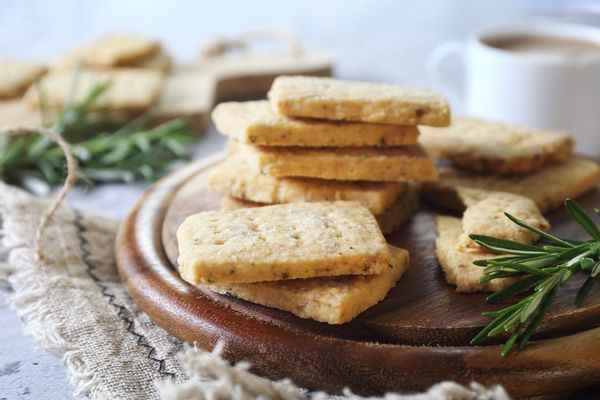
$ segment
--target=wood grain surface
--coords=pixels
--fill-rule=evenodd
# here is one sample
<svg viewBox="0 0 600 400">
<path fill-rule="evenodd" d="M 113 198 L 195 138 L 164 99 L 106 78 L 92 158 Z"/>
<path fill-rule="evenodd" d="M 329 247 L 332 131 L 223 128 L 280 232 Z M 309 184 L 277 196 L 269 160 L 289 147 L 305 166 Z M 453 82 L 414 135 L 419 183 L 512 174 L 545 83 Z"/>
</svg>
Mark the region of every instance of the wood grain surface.
<svg viewBox="0 0 600 400">
<path fill-rule="evenodd" d="M 121 276 L 134 299 L 151 318 L 179 338 L 210 348 L 220 339 L 225 342 L 225 354 L 230 360 L 249 360 L 257 372 L 271 378 L 291 377 L 296 383 L 310 388 L 337 391 L 346 386 L 360 393 L 377 394 L 393 390 L 422 390 L 442 380 L 454 380 L 464 383 L 474 380 L 487 384 L 503 384 L 513 396 L 529 396 L 577 389 L 600 383 L 600 287 L 594 288 L 583 308 L 575 309 L 571 306 L 579 281 L 574 281 L 562 290 L 553 309 L 531 344 L 523 351 L 504 357 L 500 356 L 500 345 L 468 346 L 468 340 L 488 321 L 479 314 L 495 307 L 485 303 L 484 294 L 457 294 L 445 282 L 434 255 L 434 210 L 423 209 L 406 225 L 387 238 L 391 243 L 408 249 L 412 255 L 409 270 L 384 300 L 348 324 L 333 326 L 299 318 L 289 313 L 216 294 L 200 286 L 194 287 L 181 280 L 176 271 L 177 249 L 174 232 L 185 217 L 196 212 L 219 208 L 220 197 L 206 189 L 204 183 L 206 172 L 222 158 L 221 154 L 208 159 L 194 163 L 153 185 L 140 200 L 122 226 L 116 244 L 117 260 Z M 564 211 L 549 216 L 554 232 L 560 235 L 577 236 L 582 235 Z M 588 209 L 600 203 L 600 191 L 596 190 L 581 199 L 583 205 Z"/>
</svg>

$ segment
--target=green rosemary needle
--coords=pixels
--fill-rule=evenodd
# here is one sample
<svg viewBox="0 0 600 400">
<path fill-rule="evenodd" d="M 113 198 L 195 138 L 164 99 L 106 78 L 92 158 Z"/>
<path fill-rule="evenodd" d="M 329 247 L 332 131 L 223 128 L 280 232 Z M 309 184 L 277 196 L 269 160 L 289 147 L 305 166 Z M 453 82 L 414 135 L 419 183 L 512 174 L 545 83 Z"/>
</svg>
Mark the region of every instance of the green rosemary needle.
<svg viewBox="0 0 600 400">
<path fill-rule="evenodd" d="M 175 161 L 189 159 L 188 146 L 195 141 L 197 136 L 184 119 L 175 119 L 156 126 L 151 125 L 152 115 L 144 114 L 120 126 L 103 122 L 97 111 L 92 109 L 94 102 L 108 87 L 108 83 L 93 88 L 81 102 L 67 104 L 58 114 L 51 127 L 71 145 L 74 155 L 78 161 L 78 176 L 81 182 L 130 182 L 140 180 L 151 182 L 168 172 Z M 45 191 L 50 187 L 60 184 L 64 180 L 66 172 L 64 156 L 58 146 L 40 135 L 32 135 L 25 137 L 15 137 L 0 135 L 0 179 L 36 191 Z M 43 116 L 46 111 L 42 108 Z"/>
<path fill-rule="evenodd" d="M 520 294 L 527 294 L 520 301 L 497 311 L 482 314 L 493 320 L 471 340 L 471 344 L 479 344 L 491 337 L 501 334 L 510 334 L 502 350 L 502 355 L 507 355 L 515 345 L 520 349 L 525 346 L 548 312 L 559 289 L 576 274 L 586 274 L 587 278 L 578 291 L 574 301 L 576 308 L 581 306 L 594 283 L 600 282 L 600 230 L 585 210 L 574 200 L 566 199 L 565 206 L 570 216 L 592 237 L 586 241 L 560 238 L 542 231 L 507 213 L 504 214 L 516 224 L 539 235 L 540 239 L 536 245 L 526 244 L 472 233 L 469 237 L 490 252 L 508 255 L 500 258 L 477 260 L 473 264 L 484 268 L 481 282 L 510 277 L 521 277 L 517 281 L 502 290 L 487 297 L 487 302 L 496 303 Z M 600 215 L 600 210 L 595 209 L 595 213 Z"/>
</svg>

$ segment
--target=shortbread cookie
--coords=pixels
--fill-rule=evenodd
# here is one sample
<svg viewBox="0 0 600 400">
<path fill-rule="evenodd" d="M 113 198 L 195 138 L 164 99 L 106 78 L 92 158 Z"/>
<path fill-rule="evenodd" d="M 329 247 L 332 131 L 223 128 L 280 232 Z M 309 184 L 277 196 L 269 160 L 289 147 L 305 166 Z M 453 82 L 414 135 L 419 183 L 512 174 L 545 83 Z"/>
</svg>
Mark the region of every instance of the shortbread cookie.
<svg viewBox="0 0 600 400">
<path fill-rule="evenodd" d="M 397 198 L 394 203 L 380 213 L 374 215 L 380 227 L 381 231 L 385 234 L 391 233 L 397 229 L 409 219 L 417 209 L 419 204 L 419 195 L 417 187 L 411 185 L 401 194 Z M 250 201 L 225 195 L 221 201 L 221 208 L 224 210 L 234 210 L 242 208 L 258 207 L 267 206 L 268 204 Z"/>
<path fill-rule="evenodd" d="M 387 84 L 347 81 L 330 78 L 295 76 L 280 76 L 275 79 L 268 95 L 273 110 L 287 116 L 319 118 L 332 120 L 355 121 L 389 124 L 447 126 L 450 120 L 450 111 L 447 101 L 439 94 L 423 89 L 405 88 Z"/>
<path fill-rule="evenodd" d="M 397 281 L 403 274 L 408 266 L 409 260 L 409 252 L 403 249 L 390 246 L 392 256 L 388 267 L 381 274 L 375 275 L 341 276 L 337 277 L 301 279 L 273 282 L 226 284 L 208 284 L 209 289 L 222 294 L 228 294 L 252 302 L 290 312 L 302 318 L 308 318 L 331 324 L 341 324 L 351 321 L 356 316 L 385 298 L 390 289 L 394 287 Z"/>
<path fill-rule="evenodd" d="M 356 122 L 344 122 L 302 118 L 292 118 L 273 112 L 267 101 L 250 101 L 248 102 L 229 102 L 219 104 L 212 113 L 212 118 L 218 131 L 239 142 L 257 145 L 274 146 L 333 147 L 368 146 L 384 147 L 389 146 L 398 146 L 416 143 L 419 133 L 417 126 L 390 125 L 386 124 L 371 124 Z"/>
<path fill-rule="evenodd" d="M 245 159 L 234 154 L 230 156 L 221 164 L 214 168 L 208 178 L 208 185 L 212 190 L 238 198 L 260 203 L 274 204 L 304 202 L 345 200 L 350 201 L 357 201 L 366 207 L 374 214 L 379 214 L 394 203 L 399 194 L 405 190 L 407 184 L 400 182 L 350 182 L 304 178 L 277 178 L 256 172 Z"/>
<path fill-rule="evenodd" d="M 496 258 L 498 255 L 479 252 L 480 253 L 466 252 L 458 249 L 459 240 L 463 232 L 461 219 L 452 217 L 442 216 L 436 217 L 436 255 L 448 283 L 456 286 L 456 292 L 475 292 L 480 291 L 487 292 L 491 291 L 496 292 L 514 283 L 517 278 L 509 278 L 495 279 L 484 283 L 480 283 L 483 273 L 484 268 L 474 265 L 473 261 L 480 259 Z"/>
<path fill-rule="evenodd" d="M 584 158 L 574 157 L 563 163 L 551 164 L 538 171 L 529 174 L 512 176 L 488 175 L 474 173 L 451 167 L 443 167 L 439 169 L 439 182 L 426 184 L 424 188 L 425 198 L 431 203 L 460 212 L 465 209 L 464 201 L 460 198 L 458 191 L 461 187 L 491 191 L 501 191 L 515 193 L 531 198 L 544 214 L 561 206 L 566 198 L 576 198 L 595 188 L 600 180 L 600 166 L 595 162 Z"/>
<path fill-rule="evenodd" d="M 482 251 L 481 247 L 469 238 L 468 234 L 478 234 L 525 243 L 533 243 L 539 239 L 538 235 L 517 225 L 506 217 L 504 213 L 508 213 L 532 226 L 547 232 L 551 226 L 542 215 L 535 203 L 530 198 L 507 192 L 487 192 L 485 196 L 479 201 L 467 206 L 462 219 L 463 232 L 458 244 L 458 249 L 465 251 Z"/>
<path fill-rule="evenodd" d="M 160 50 L 160 43 L 155 40 L 132 34 L 120 33 L 113 33 L 100 38 L 86 44 L 67 55 L 66 59 L 60 63 L 64 66 L 70 66 L 77 63 L 81 63 L 85 66 L 92 67 L 108 67 L 127 66 L 146 59 L 150 57 Z"/>
<path fill-rule="evenodd" d="M 163 76 L 161 72 L 145 69 L 123 69 L 97 70 L 89 69 L 83 70 L 78 74 L 73 101 L 80 102 L 89 94 L 92 89 L 102 84 L 108 84 L 107 89 L 90 105 L 94 109 L 99 109 L 140 112 L 148 110 L 157 100 L 161 92 L 163 84 Z M 44 92 L 44 100 L 50 109 L 61 109 L 69 98 L 73 84 L 74 70 L 58 70 L 43 77 L 40 82 L 40 86 Z M 31 87 L 25 95 L 25 101 L 34 107 L 39 107 L 39 97 L 35 88 Z"/>
<path fill-rule="evenodd" d="M 187 218 L 177 231 L 180 273 L 187 282 L 229 283 L 252 282 L 327 276 L 382 273 L 386 268 L 390 256 L 389 249 L 375 219 L 366 208 L 355 202 L 322 202 L 318 203 L 299 203 L 225 211 L 212 211 L 196 214 Z"/>
<path fill-rule="evenodd" d="M 403 182 L 408 181 L 423 182 L 437 180 L 437 172 L 434 164 L 419 145 L 413 145 L 380 149 L 364 147 L 354 147 L 333 149 L 325 148 L 277 147 L 262 147 L 230 142 L 230 150 L 247 160 L 254 169 L 258 169 L 265 174 L 277 177 L 307 177 L 336 180 L 395 181 Z"/>
<path fill-rule="evenodd" d="M 420 141 L 430 155 L 438 159 L 447 159 L 457 166 L 468 170 L 501 174 L 518 173 L 525 173 L 538 170 L 548 163 L 564 161 L 570 157 L 573 145 L 573 139 L 566 133 L 533 129 L 507 124 L 464 117 L 453 118 L 451 126 L 444 128 L 424 128 Z"/>
<path fill-rule="evenodd" d="M 45 73 L 46 69 L 43 65 L 34 62 L 18 60 L 6 60 L 0 60 L 0 98 L 5 99 L 18 97 L 22 95 L 32 83 Z"/>
</svg>

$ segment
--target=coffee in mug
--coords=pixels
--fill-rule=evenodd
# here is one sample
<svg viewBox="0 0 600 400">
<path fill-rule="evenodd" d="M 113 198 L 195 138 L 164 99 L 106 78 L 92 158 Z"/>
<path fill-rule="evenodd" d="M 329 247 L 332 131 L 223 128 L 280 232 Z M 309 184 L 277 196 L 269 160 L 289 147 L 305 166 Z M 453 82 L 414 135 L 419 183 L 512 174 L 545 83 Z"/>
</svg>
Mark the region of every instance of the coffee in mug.
<svg viewBox="0 0 600 400">
<path fill-rule="evenodd" d="M 573 135 L 577 142 L 575 152 L 600 158 L 600 29 L 590 26 L 544 21 L 529 22 L 485 29 L 470 35 L 466 42 L 449 42 L 441 45 L 432 53 L 428 61 L 428 69 L 431 77 L 439 88 L 451 101 L 453 107 L 458 113 L 537 128 L 566 131 Z M 441 68 L 450 55 L 458 55 L 464 67 L 464 86 L 460 88 L 455 83 L 457 79 L 451 80 L 444 78 Z"/>
</svg>

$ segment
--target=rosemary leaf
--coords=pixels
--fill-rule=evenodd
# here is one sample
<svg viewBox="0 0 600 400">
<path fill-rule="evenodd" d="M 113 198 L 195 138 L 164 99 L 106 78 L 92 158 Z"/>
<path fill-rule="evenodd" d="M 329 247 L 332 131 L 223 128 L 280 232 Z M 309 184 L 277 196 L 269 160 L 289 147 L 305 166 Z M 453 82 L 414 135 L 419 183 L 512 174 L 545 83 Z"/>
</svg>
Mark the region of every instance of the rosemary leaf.
<svg viewBox="0 0 600 400">
<path fill-rule="evenodd" d="M 574 302 L 575 307 L 579 308 L 580 307 L 581 307 L 593 285 L 595 284 L 598 279 L 595 277 L 590 277 L 592 276 L 588 277 L 584 283 L 579 289 L 576 295 Z"/>
<path fill-rule="evenodd" d="M 567 241 L 559 238 L 537 228 L 532 226 L 521 220 L 513 216 L 509 213 L 505 213 L 505 216 L 509 218 L 513 222 L 519 226 L 529 230 L 534 233 L 535 233 L 541 238 L 543 238 L 551 242 L 564 246 L 568 247 L 572 247 L 574 245 Z"/>
<path fill-rule="evenodd" d="M 105 182 L 131 182 L 139 180 L 154 181 L 169 171 L 175 161 L 189 160 L 189 145 L 195 141 L 196 135 L 184 119 L 175 119 L 156 126 L 151 126 L 151 116 L 146 114 L 133 119 L 119 127 L 99 121 L 97 111 L 92 112 L 92 105 L 111 83 L 106 83 L 92 88 L 79 104 L 68 102 L 58 115 L 51 128 L 71 144 L 73 153 L 78 162 L 79 168 L 78 178 L 80 183 Z M 35 187 L 39 193 L 44 183 L 49 187 L 61 184 L 66 174 L 64 156 L 60 148 L 55 144 L 42 136 L 31 135 L 27 137 L 0 137 L 0 179 L 10 183 L 30 188 Z M 43 98 L 43 90 L 39 96 Z M 46 108 L 42 103 L 42 111 Z"/>
<path fill-rule="evenodd" d="M 574 218 L 585 231 L 595 240 L 600 241 L 600 231 L 596 225 L 591 219 L 585 210 L 576 202 L 569 198 L 565 200 L 565 206 L 570 215 Z"/>
<path fill-rule="evenodd" d="M 488 250 L 508 256 L 473 261 L 473 264 L 483 268 L 483 275 L 480 282 L 485 282 L 517 275 L 523 278 L 486 298 L 489 303 L 497 303 L 522 294 L 527 295 L 516 303 L 496 311 L 486 312 L 481 315 L 492 319 L 472 340 L 471 344 L 480 344 L 490 337 L 507 332 L 512 332 L 501 351 L 502 355 L 508 354 L 515 345 L 520 349 L 526 345 L 549 311 L 559 288 L 572 279 L 575 275 L 583 273 L 589 275 L 578 291 L 574 303 L 576 307 L 581 306 L 594 283 L 600 280 L 600 231 L 580 205 L 568 198 L 564 203 L 573 219 L 593 238 L 587 241 L 560 238 L 538 230 L 508 214 L 505 215 L 516 224 L 540 235 L 541 239 L 537 245 L 532 245 L 480 235 L 469 235 L 472 239 Z M 596 208 L 595 212 L 600 215 L 600 211 Z"/>
<path fill-rule="evenodd" d="M 526 244 L 503 239 L 500 239 L 484 235 L 474 234 L 470 234 L 469 237 L 481 246 L 493 252 L 510 254 L 521 255 L 543 255 L 547 253 L 542 248 Z"/>
<path fill-rule="evenodd" d="M 538 276 L 528 276 L 527 278 L 520 280 L 505 288 L 487 297 L 486 300 L 490 303 L 496 303 L 504 300 L 510 297 L 521 293 L 525 291 L 538 284 L 544 277 Z"/>
</svg>

